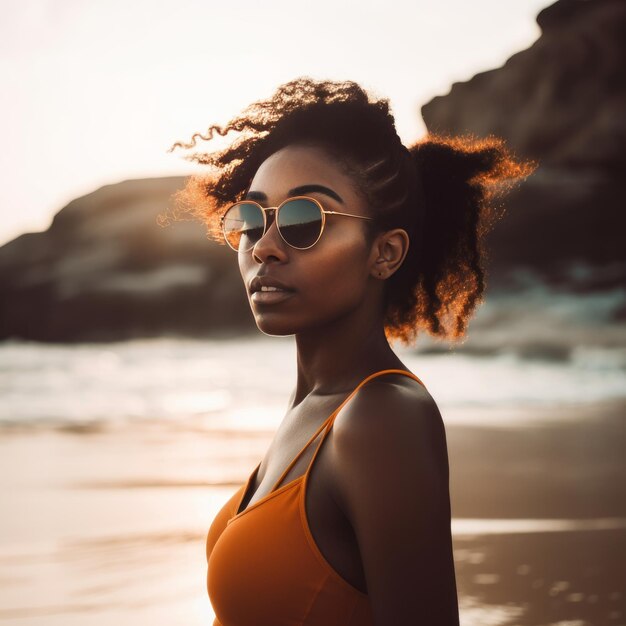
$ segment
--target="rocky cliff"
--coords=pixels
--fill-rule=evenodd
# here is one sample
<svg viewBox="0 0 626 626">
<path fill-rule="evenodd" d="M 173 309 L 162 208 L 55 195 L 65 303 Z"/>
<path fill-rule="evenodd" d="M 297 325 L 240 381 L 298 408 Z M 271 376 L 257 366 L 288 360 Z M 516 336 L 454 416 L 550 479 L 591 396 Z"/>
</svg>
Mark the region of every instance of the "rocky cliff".
<svg viewBox="0 0 626 626">
<path fill-rule="evenodd" d="M 499 270 L 513 266 L 525 266 L 558 285 L 587 275 L 585 286 L 602 288 L 623 283 L 626 273 L 626 248 L 623 235 L 626 224 L 624 175 L 626 169 L 626 84 L 623 66 L 626 56 L 626 4 L 620 0 L 560 0 L 539 13 L 537 20 L 542 35 L 531 47 L 510 57 L 503 67 L 480 73 L 465 83 L 454 83 L 447 95 L 436 97 L 420 109 L 429 131 L 501 136 L 518 155 L 538 159 L 540 167 L 507 201 L 508 214 L 492 234 L 493 266 Z"/>
<path fill-rule="evenodd" d="M 230 249 L 208 240 L 203 226 L 198 221 L 175 221 L 164 227 L 157 225 L 157 216 L 167 208 L 171 194 L 183 184 L 183 178 L 173 177 L 129 181 L 107 186 L 72 202 L 57 214 L 47 232 L 24 234 L 0 248 L 0 338 L 16 337 L 47 341 L 109 340 L 152 335 L 194 335 L 239 333 L 243 329 L 255 328 L 234 254 Z"/>
</svg>

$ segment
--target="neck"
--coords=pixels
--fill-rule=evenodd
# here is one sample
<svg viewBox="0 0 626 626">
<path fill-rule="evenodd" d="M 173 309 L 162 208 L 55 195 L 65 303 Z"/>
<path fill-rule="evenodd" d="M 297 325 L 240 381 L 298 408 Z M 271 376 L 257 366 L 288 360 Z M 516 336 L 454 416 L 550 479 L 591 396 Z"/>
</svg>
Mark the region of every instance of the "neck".
<svg viewBox="0 0 626 626">
<path fill-rule="evenodd" d="M 296 407 L 307 395 L 324 396 L 350 392 L 366 376 L 382 369 L 406 369 L 387 341 L 381 316 L 369 318 L 357 315 L 336 320 L 329 324 L 296 335 L 297 355 L 297 387 L 291 397 L 290 408 Z"/>
</svg>

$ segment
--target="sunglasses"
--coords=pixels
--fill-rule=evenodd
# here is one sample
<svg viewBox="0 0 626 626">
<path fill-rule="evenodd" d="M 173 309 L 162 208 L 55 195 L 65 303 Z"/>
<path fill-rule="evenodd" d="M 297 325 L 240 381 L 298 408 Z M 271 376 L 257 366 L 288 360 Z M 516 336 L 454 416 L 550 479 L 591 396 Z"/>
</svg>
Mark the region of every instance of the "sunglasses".
<svg viewBox="0 0 626 626">
<path fill-rule="evenodd" d="M 264 236 L 268 226 L 266 213 L 271 210 L 276 210 L 275 219 L 278 231 L 284 242 L 293 248 L 300 250 L 309 249 L 319 241 L 324 230 L 327 213 L 370 220 L 374 218 L 335 211 L 324 210 L 320 202 L 313 198 L 302 196 L 295 196 L 285 200 L 277 207 L 264 207 L 252 200 L 239 201 L 230 206 L 220 219 L 221 226 L 225 240 L 232 249 L 238 252 L 247 252 Z"/>
</svg>

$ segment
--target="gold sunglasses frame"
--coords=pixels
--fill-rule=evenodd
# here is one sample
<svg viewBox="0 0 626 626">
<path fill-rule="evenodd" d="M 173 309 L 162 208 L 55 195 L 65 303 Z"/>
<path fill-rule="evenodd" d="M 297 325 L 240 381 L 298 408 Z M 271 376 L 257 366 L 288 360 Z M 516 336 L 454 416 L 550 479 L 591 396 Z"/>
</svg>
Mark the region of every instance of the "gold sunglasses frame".
<svg viewBox="0 0 626 626">
<path fill-rule="evenodd" d="M 286 241 L 281 232 L 280 228 L 277 223 L 277 229 L 282 240 L 290 247 L 297 250 L 306 250 L 311 248 L 318 243 L 321 238 L 324 231 L 326 219 L 326 214 L 332 214 L 352 217 L 369 220 L 373 220 L 375 218 L 324 209 L 320 201 L 314 198 L 307 196 L 301 195 L 291 197 L 286 199 L 279 205 L 275 207 L 263 207 L 257 202 L 253 200 L 244 200 L 231 204 L 220 218 L 220 224 L 223 236 L 230 248 L 237 252 L 246 252 L 253 249 L 256 243 L 246 250 L 240 250 L 232 246 L 229 241 L 224 230 L 224 225 L 225 217 L 230 209 L 241 204 L 253 204 L 260 208 L 262 212 L 264 223 L 262 238 L 267 233 L 267 211 L 275 210 L 275 222 L 277 222 L 279 212 L 282 206 L 293 200 L 303 199 L 311 201 L 318 205 L 322 216 L 322 224 L 319 235 L 315 242 L 309 246 L 302 248 L 293 245 Z"/>
</svg>

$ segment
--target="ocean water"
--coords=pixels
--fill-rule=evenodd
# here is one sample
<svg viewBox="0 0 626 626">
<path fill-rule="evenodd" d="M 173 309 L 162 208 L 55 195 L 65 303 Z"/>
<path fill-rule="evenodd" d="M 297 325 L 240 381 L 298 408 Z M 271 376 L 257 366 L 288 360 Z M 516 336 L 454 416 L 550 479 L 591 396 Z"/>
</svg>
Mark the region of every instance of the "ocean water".
<svg viewBox="0 0 626 626">
<path fill-rule="evenodd" d="M 163 338 L 119 342 L 68 345 L 15 341 L 0 342 L 0 428 L 119 426 L 157 420 L 191 424 L 195 427 L 275 428 L 284 414 L 289 396 L 296 381 L 296 346 L 294 337 L 269 337 L 261 334 L 252 338 L 213 340 Z M 584 404 L 626 397 L 626 365 L 621 347 L 573 345 L 567 359 L 520 354 L 518 350 L 502 350 L 485 355 L 460 348 L 439 352 L 393 347 L 402 360 L 424 383 L 436 401 L 447 423 L 497 420 L 505 424 L 519 412 L 530 420 L 529 408 Z M 519 342 L 519 336 L 511 332 L 511 338 Z"/>
</svg>

